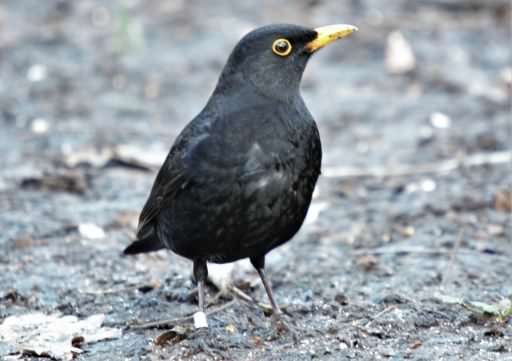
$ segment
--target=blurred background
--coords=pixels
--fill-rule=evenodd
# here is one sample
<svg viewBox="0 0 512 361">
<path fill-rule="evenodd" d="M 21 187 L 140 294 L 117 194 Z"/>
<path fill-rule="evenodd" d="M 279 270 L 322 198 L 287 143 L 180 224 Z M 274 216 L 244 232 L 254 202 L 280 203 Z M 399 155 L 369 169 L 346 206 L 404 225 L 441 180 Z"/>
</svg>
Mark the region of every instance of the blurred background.
<svg viewBox="0 0 512 361">
<path fill-rule="evenodd" d="M 284 347 L 289 340 L 267 341 L 268 321 L 259 310 L 239 301 L 214 319 L 213 328 L 220 336 L 219 344 L 235 350 L 230 359 L 271 359 L 283 354 L 290 359 L 337 359 L 340 352 L 359 359 L 401 356 L 484 360 L 512 358 L 510 316 L 512 238 L 511 105 L 512 83 L 511 8 L 508 0 L 450 0 L 244 1 L 36 0 L 3 0 L 0 4 L 0 248 L 0 320 L 34 312 L 71 314 L 81 318 L 100 313 L 110 327 L 121 328 L 129 322 L 178 317 L 194 311 L 194 304 L 181 297 L 192 290 L 189 262 L 166 252 L 124 259 L 118 254 L 132 239 L 138 216 L 158 168 L 181 128 L 202 109 L 233 46 L 249 30 L 270 23 L 291 23 L 314 27 L 336 23 L 356 24 L 361 31 L 315 54 L 304 73 L 302 93 L 318 124 L 324 147 L 323 173 L 305 226 L 293 241 L 272 253 L 268 264 L 279 302 L 288 305 L 298 324 L 301 344 L 292 350 Z M 85 347 L 84 360 L 153 359 L 184 356 L 178 347 L 153 345 L 148 340 L 159 331 L 135 331 Z M 217 287 L 233 282 L 258 299 L 265 299 L 261 287 L 241 282 L 256 277 L 243 263 L 219 272 Z M 21 348 L 0 329 L 0 356 L 15 354 Z M 492 315 L 481 322 L 482 306 Z"/>
</svg>

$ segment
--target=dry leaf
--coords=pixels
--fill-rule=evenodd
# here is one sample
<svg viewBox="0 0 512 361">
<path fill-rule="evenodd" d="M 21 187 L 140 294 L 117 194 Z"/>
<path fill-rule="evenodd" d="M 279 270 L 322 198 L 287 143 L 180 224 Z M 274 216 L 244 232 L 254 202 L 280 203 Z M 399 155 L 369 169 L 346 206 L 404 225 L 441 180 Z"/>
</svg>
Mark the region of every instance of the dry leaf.
<svg viewBox="0 0 512 361">
<path fill-rule="evenodd" d="M 422 344 L 423 343 L 419 340 L 417 340 L 413 342 L 409 345 L 410 350 L 411 349 L 415 349 L 419 348 Z"/>
<path fill-rule="evenodd" d="M 229 324 L 225 326 L 225 329 L 228 333 L 233 334 L 236 332 L 236 328 L 235 325 L 231 324 Z"/>
<path fill-rule="evenodd" d="M 83 352 L 80 347 L 84 344 L 96 342 L 107 339 L 119 338 L 122 334 L 122 330 L 101 326 L 105 318 L 103 314 L 94 315 L 82 320 L 72 315 L 63 316 L 58 314 L 48 315 L 41 313 L 31 313 L 23 315 L 18 315 L 7 317 L 0 326 L 0 342 L 5 343 L 20 353 L 31 353 L 41 356 L 50 357 L 59 360 L 72 360 L 74 354 Z"/>
<path fill-rule="evenodd" d="M 512 191 L 502 190 L 496 193 L 494 202 L 495 206 L 496 209 L 505 212 L 512 212 Z"/>
<path fill-rule="evenodd" d="M 363 270 L 368 272 L 373 270 L 377 267 L 378 263 L 378 259 L 375 256 L 371 255 L 364 255 L 359 257 L 358 257 L 356 261 L 357 265 L 363 269 Z"/>
<path fill-rule="evenodd" d="M 398 230 L 402 236 L 407 237 L 412 237 L 415 233 L 415 228 L 411 226 L 405 226 L 403 227 L 399 227 Z"/>
<path fill-rule="evenodd" d="M 89 182 L 86 176 L 81 172 L 69 170 L 63 171 L 56 171 L 53 173 L 46 173 L 41 176 L 35 177 L 28 177 L 23 179 L 20 186 L 25 189 L 31 189 L 55 191 L 61 191 L 79 194 L 85 193 L 89 187 Z"/>
<path fill-rule="evenodd" d="M 186 328 L 179 326 L 175 326 L 170 330 L 166 331 L 155 338 L 154 344 L 158 346 L 163 346 L 168 344 L 173 345 L 178 343 L 187 338 Z"/>
</svg>

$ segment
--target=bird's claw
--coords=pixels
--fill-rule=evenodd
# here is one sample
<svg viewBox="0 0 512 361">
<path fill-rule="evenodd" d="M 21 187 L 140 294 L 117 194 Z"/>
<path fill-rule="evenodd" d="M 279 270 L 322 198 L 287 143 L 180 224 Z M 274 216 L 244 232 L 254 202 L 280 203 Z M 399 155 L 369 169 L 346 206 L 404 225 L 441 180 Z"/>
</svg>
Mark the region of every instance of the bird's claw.
<svg viewBox="0 0 512 361">
<path fill-rule="evenodd" d="M 293 326 L 291 326 L 290 322 L 287 322 L 284 318 L 284 314 L 282 313 L 273 313 L 272 316 L 272 325 L 274 330 L 276 334 L 276 338 L 286 335 L 288 335 L 292 337 L 295 343 L 298 341 L 298 336 Z"/>
<path fill-rule="evenodd" d="M 289 332 L 290 328 L 285 321 L 282 313 L 273 313 L 271 317 L 272 317 L 272 322 L 273 326 L 278 333 L 284 333 Z"/>
</svg>

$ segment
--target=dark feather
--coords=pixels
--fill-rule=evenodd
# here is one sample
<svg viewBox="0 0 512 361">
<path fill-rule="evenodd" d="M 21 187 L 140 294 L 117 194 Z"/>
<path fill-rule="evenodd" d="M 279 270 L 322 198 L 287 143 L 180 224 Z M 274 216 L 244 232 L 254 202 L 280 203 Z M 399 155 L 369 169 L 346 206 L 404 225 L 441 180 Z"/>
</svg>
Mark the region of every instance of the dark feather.
<svg viewBox="0 0 512 361">
<path fill-rule="evenodd" d="M 165 248 L 165 245 L 158 239 L 154 233 L 149 236 L 145 238 L 136 240 L 129 245 L 123 252 L 124 255 L 130 255 L 155 251 Z"/>
</svg>

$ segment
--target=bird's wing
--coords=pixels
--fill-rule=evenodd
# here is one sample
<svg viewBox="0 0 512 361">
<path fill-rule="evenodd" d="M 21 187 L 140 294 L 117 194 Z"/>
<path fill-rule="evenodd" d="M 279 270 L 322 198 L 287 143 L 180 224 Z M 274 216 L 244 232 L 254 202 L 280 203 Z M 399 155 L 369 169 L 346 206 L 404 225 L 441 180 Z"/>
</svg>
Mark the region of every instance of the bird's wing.
<svg viewBox="0 0 512 361">
<path fill-rule="evenodd" d="M 172 199 L 174 194 L 180 189 L 185 187 L 186 183 L 184 174 L 178 169 L 172 169 L 170 172 L 165 170 L 165 164 L 160 170 L 155 181 L 152 191 L 143 208 L 139 217 L 139 222 L 137 230 L 137 238 L 140 239 L 146 238 L 149 232 L 153 232 L 153 228 L 152 223 L 159 213 L 166 200 Z"/>
<path fill-rule="evenodd" d="M 154 182 L 152 189 L 139 217 L 139 222 L 136 234 L 138 239 L 141 240 L 149 237 L 154 230 L 154 221 L 164 206 L 173 200 L 178 192 L 186 187 L 191 178 L 190 169 L 186 163 L 187 154 L 193 153 L 195 148 L 208 137 L 207 128 L 203 129 L 202 127 L 198 126 L 194 119 L 182 132 L 177 138 L 166 159 L 159 171 Z"/>
</svg>

